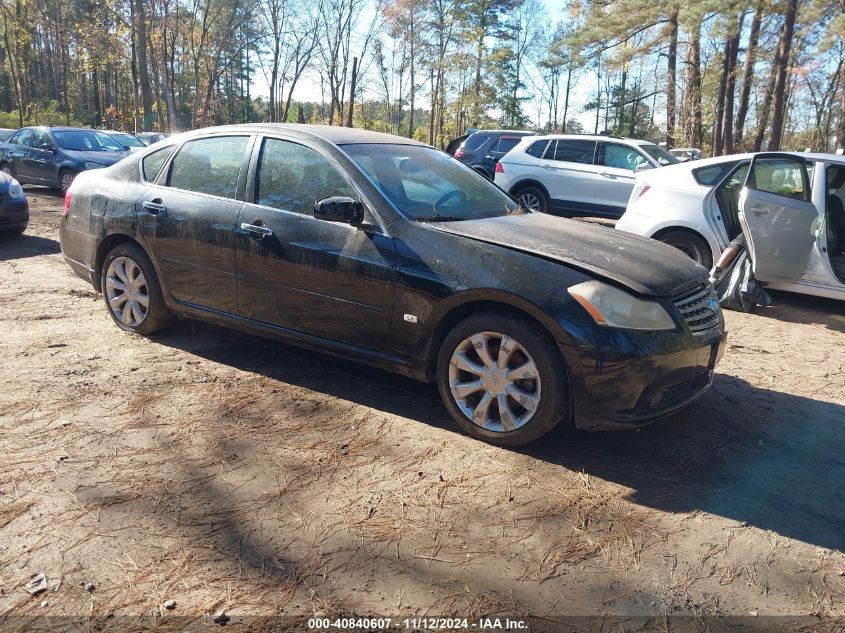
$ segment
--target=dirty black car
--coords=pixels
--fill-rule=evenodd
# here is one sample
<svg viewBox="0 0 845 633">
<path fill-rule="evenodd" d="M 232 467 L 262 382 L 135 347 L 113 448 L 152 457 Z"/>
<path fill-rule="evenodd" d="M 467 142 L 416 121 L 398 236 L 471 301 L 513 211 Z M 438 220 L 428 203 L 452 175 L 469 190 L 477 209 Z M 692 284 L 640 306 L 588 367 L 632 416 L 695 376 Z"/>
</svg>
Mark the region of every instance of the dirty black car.
<svg viewBox="0 0 845 633">
<path fill-rule="evenodd" d="M 471 435 L 499 445 L 520 445 L 536 439 L 562 421 L 584 428 L 623 428 L 641 424 L 677 410 L 707 391 L 724 345 L 724 322 L 705 270 L 669 246 L 601 227 L 525 211 L 491 183 L 439 151 L 407 139 L 370 132 L 322 126 L 250 125 L 210 128 L 173 137 L 110 168 L 80 175 L 69 191 L 60 227 L 63 255 L 74 271 L 102 291 L 109 316 L 124 330 L 150 336 L 172 322 L 174 315 L 204 320 L 261 334 L 435 383 L 453 420 Z"/>
</svg>

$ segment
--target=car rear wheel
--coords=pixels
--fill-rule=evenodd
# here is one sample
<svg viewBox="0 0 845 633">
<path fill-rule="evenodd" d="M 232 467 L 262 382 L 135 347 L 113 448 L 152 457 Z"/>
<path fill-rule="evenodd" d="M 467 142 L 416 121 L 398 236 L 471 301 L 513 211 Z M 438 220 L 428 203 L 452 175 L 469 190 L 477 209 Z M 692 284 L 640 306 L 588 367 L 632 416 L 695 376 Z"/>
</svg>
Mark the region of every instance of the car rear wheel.
<svg viewBox="0 0 845 633">
<path fill-rule="evenodd" d="M 60 176 L 59 179 L 60 188 L 63 194 L 66 194 L 72 183 L 75 177 L 75 174 L 69 171 L 63 171 Z"/>
<path fill-rule="evenodd" d="M 532 211 L 543 212 L 548 212 L 549 206 L 548 200 L 544 192 L 536 186 L 526 186 L 519 189 L 515 192 L 514 197 L 521 206 Z"/>
<path fill-rule="evenodd" d="M 553 340 L 535 324 L 526 319 L 486 312 L 464 319 L 447 334 L 439 352 L 437 363 L 437 384 L 443 402 L 456 423 L 470 435 L 490 443 L 503 446 L 518 446 L 534 441 L 555 427 L 568 413 L 568 385 L 564 363 Z"/>
<path fill-rule="evenodd" d="M 155 270 L 150 260 L 139 246 L 127 243 L 118 245 L 109 252 L 104 261 L 101 274 L 101 285 L 105 302 L 111 317 L 119 327 L 127 331 L 144 335 L 150 335 L 165 328 L 171 323 L 173 316 L 167 308 Z"/>
<path fill-rule="evenodd" d="M 671 231 L 658 236 L 658 240 L 672 246 L 686 254 L 692 259 L 709 270 L 712 268 L 713 262 L 711 249 L 704 239 L 694 234 L 687 231 Z"/>
</svg>

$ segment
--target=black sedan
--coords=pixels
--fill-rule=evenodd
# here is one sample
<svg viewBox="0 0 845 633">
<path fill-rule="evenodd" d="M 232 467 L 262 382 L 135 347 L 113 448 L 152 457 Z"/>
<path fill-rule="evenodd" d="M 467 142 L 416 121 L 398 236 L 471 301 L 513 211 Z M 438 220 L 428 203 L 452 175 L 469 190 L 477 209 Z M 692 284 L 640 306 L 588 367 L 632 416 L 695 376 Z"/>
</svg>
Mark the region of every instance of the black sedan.
<svg viewBox="0 0 845 633">
<path fill-rule="evenodd" d="M 526 211 L 487 180 L 445 154 L 408 139 L 342 128 L 300 125 L 247 125 L 206 129 L 172 137 L 107 169 L 81 174 L 70 189 L 61 228 L 62 253 L 73 270 L 103 292 L 110 318 L 124 330 L 149 335 L 167 326 L 176 315 L 216 322 L 357 360 L 427 381 L 435 380 L 447 409 L 463 430 L 492 443 L 513 446 L 535 440 L 563 420 L 584 428 L 626 428 L 663 416 L 691 402 L 708 388 L 724 346 L 724 321 L 705 270 L 672 247 L 605 228 Z"/>
<path fill-rule="evenodd" d="M 98 169 L 112 165 L 129 153 L 125 147 L 106 133 L 83 128 L 40 126 L 21 128 L 0 146 L 0 170 L 26 184 L 44 185 L 60 189 L 65 192 L 77 174 L 85 170 Z"/>
<path fill-rule="evenodd" d="M 17 180 L 6 174 L 0 174 L 0 234 L 20 234 L 26 230 L 29 220 L 29 209 L 28 202 L 21 184 Z"/>
</svg>

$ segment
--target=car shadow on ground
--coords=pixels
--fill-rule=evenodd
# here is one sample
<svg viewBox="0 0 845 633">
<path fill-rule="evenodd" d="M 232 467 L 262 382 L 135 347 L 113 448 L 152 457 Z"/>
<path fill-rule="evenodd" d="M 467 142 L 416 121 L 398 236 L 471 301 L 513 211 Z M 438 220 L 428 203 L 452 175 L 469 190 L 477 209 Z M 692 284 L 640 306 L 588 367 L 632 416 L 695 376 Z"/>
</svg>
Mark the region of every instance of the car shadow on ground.
<svg viewBox="0 0 845 633">
<path fill-rule="evenodd" d="M 737 377 L 717 375 L 712 390 L 689 409 L 639 430 L 607 433 L 590 433 L 559 427 L 542 441 L 519 450 L 524 454 L 556 466 L 587 473 L 631 489 L 628 499 L 634 503 L 668 512 L 703 511 L 822 547 L 845 550 L 845 412 L 843 406 L 756 387 Z M 427 424 L 457 431 L 432 386 L 350 362 L 205 324 L 186 321 L 156 341 L 206 359 Z"/>
<path fill-rule="evenodd" d="M 758 308 L 755 314 L 797 324 L 820 324 L 829 329 L 840 332 L 845 332 L 845 302 L 838 300 L 786 292 L 769 290 L 774 302 L 773 306 L 766 308 Z"/>
<path fill-rule="evenodd" d="M 61 248 L 59 242 L 52 239 L 28 234 L 26 233 L 20 235 L 0 235 L 0 262 L 37 256 L 61 253 Z"/>
</svg>

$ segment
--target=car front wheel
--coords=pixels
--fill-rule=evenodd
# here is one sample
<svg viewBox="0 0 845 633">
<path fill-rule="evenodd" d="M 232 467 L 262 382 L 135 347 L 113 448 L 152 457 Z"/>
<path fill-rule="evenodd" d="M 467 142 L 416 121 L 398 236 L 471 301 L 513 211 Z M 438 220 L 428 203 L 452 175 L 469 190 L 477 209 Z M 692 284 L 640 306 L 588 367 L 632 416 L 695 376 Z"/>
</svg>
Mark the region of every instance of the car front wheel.
<svg viewBox="0 0 845 633">
<path fill-rule="evenodd" d="M 62 193 L 66 194 L 72 183 L 75 177 L 75 174 L 69 171 L 65 171 L 61 173 L 59 180 L 60 188 Z"/>
<path fill-rule="evenodd" d="M 548 200 L 544 192 L 536 186 L 525 186 L 515 192 L 514 197 L 519 204 L 524 208 L 532 211 L 541 212 L 548 212 L 549 208 Z"/>
<path fill-rule="evenodd" d="M 167 308 L 155 270 L 150 260 L 139 246 L 127 243 L 118 245 L 109 252 L 104 261 L 101 274 L 101 288 L 110 315 L 118 326 L 127 331 L 144 335 L 150 335 L 165 328 L 172 320 L 172 315 Z"/>
<path fill-rule="evenodd" d="M 443 402 L 456 423 L 470 435 L 490 443 L 503 446 L 518 446 L 532 442 L 551 430 L 566 416 L 568 407 L 568 384 L 565 367 L 557 346 L 548 334 L 531 321 L 518 317 L 504 316 L 494 313 L 483 313 L 469 317 L 461 322 L 446 336 L 439 353 L 437 364 L 437 384 Z"/>
</svg>

